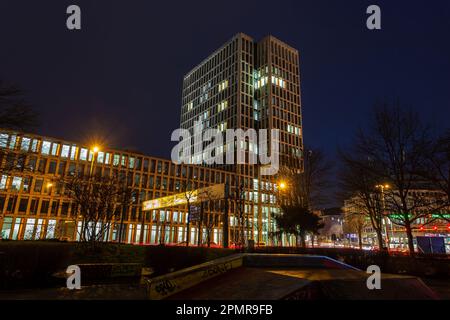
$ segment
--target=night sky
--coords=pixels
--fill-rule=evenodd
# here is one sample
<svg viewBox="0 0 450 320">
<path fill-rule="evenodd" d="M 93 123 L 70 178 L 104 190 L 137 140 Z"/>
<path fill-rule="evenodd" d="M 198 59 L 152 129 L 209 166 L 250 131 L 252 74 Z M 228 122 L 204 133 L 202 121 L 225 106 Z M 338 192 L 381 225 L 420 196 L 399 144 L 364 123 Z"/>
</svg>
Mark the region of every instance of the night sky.
<svg viewBox="0 0 450 320">
<path fill-rule="evenodd" d="M 338 146 L 347 144 L 358 126 L 364 126 L 369 112 L 376 99 L 397 98 L 419 110 L 425 119 L 440 129 L 449 127 L 450 111 L 450 0 L 420 1 L 323 1 L 235 1 L 231 0 L 221 1 L 124 1 L 0 0 L 0 79 L 18 84 L 27 91 L 27 99 L 41 114 L 41 125 L 36 131 L 41 134 L 77 141 L 102 140 L 107 146 L 140 151 L 149 155 L 170 157 L 170 134 L 179 124 L 182 78 L 185 73 L 238 32 L 244 32 L 257 40 L 270 33 L 299 50 L 305 144 L 324 149 L 332 158 Z M 82 31 L 69 31 L 66 27 L 66 7 L 71 4 L 80 5 L 82 12 Z M 366 27 L 366 7 L 377 3 L 382 9 L 382 31 L 369 31 Z"/>
</svg>

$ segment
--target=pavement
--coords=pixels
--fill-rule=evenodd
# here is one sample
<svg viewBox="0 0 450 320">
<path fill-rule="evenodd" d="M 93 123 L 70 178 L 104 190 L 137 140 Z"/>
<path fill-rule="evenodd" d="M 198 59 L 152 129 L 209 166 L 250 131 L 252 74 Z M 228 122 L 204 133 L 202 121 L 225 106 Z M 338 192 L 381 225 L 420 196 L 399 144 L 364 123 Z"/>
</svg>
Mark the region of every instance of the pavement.
<svg viewBox="0 0 450 320">
<path fill-rule="evenodd" d="M 298 300 L 331 299 L 354 300 L 405 299 L 409 300 L 424 299 L 438 299 L 439 297 L 421 281 L 414 277 L 383 274 L 381 280 L 382 286 L 381 290 L 369 290 L 366 285 L 368 274 L 361 271 L 351 270 L 325 269 L 275 268 L 263 268 L 241 267 L 182 291 L 167 298 L 171 300 L 268 300 L 291 299 Z"/>
</svg>

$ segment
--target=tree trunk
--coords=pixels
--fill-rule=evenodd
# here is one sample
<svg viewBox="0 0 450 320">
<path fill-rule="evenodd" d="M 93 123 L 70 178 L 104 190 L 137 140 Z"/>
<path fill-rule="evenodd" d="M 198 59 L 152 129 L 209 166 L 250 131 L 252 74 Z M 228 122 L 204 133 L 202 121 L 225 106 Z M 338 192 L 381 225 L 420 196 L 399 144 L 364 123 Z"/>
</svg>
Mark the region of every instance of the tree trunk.
<svg viewBox="0 0 450 320">
<path fill-rule="evenodd" d="M 408 245 L 409 251 L 411 256 L 414 256 L 415 252 L 414 249 L 413 236 L 410 222 L 408 221 L 406 221 L 405 225 L 407 237 L 408 239 Z"/>
<path fill-rule="evenodd" d="M 379 251 L 383 251 L 384 249 L 384 244 L 383 237 L 381 231 L 381 229 L 376 229 L 376 233 L 379 247 Z"/>
<path fill-rule="evenodd" d="M 362 250 L 362 230 L 359 230 L 358 233 L 359 249 Z"/>
</svg>

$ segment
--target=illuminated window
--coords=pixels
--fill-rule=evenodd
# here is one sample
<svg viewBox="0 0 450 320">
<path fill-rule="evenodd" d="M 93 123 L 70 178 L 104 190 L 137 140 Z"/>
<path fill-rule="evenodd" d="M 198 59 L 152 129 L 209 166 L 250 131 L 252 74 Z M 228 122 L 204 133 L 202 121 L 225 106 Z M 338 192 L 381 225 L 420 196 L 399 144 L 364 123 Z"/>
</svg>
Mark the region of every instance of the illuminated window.
<svg viewBox="0 0 450 320">
<path fill-rule="evenodd" d="M 67 158 L 68 156 L 69 158 L 70 146 L 68 145 L 64 145 L 62 146 L 61 157 Z"/>
<path fill-rule="evenodd" d="M 21 150 L 24 151 L 28 151 L 30 146 L 31 139 L 29 138 L 23 137 L 22 139 L 21 146 Z"/>
<path fill-rule="evenodd" d="M 104 161 L 104 152 L 98 152 L 97 161 L 99 163 L 103 163 Z"/>
<path fill-rule="evenodd" d="M 88 160 L 87 159 L 88 150 L 85 148 L 81 148 L 80 153 L 80 160 L 84 161 Z"/>
<path fill-rule="evenodd" d="M 5 189 L 6 187 L 7 179 L 7 175 L 2 175 L 0 181 L 0 189 Z"/>
<path fill-rule="evenodd" d="M 33 152 L 37 152 L 38 142 L 38 140 L 37 139 L 33 139 L 31 147 L 31 151 Z"/>
<path fill-rule="evenodd" d="M 130 169 L 133 169 L 134 167 L 135 162 L 135 158 L 134 157 L 130 157 L 129 160 L 129 161 L 128 165 Z"/>
<path fill-rule="evenodd" d="M 4 133 L 3 133 L 1 134 L 0 135 L 0 147 L 6 148 L 5 147 L 7 146 L 7 142 L 9 135 Z"/>
<path fill-rule="evenodd" d="M 45 155 L 48 155 L 50 152 L 51 142 L 47 141 L 43 141 L 42 146 L 41 153 Z"/>
<path fill-rule="evenodd" d="M 77 153 L 77 148 L 76 146 L 72 146 L 71 149 L 70 158 L 71 160 L 75 160 Z"/>
<path fill-rule="evenodd" d="M 56 156 L 58 152 L 59 145 L 58 143 L 54 143 L 52 144 L 51 155 Z"/>
<path fill-rule="evenodd" d="M 191 111 L 193 108 L 193 102 L 192 101 L 188 103 L 187 107 L 188 111 Z"/>
<path fill-rule="evenodd" d="M 11 138 L 9 143 L 9 147 L 10 149 L 14 149 L 16 144 L 16 140 L 17 136 L 15 135 L 11 135 Z"/>
<path fill-rule="evenodd" d="M 218 91 L 220 92 L 224 90 L 228 87 L 228 80 L 223 80 L 225 81 L 220 82 L 218 86 Z"/>
<path fill-rule="evenodd" d="M 109 165 L 110 163 L 111 154 L 110 153 L 106 153 L 105 158 L 105 164 Z"/>
<path fill-rule="evenodd" d="M 13 191 L 14 190 L 19 191 L 21 187 L 22 181 L 22 177 L 14 177 L 12 183 L 11 187 Z"/>
<path fill-rule="evenodd" d="M 116 154 L 114 154 L 113 162 L 113 166 L 118 166 L 120 162 L 120 155 Z"/>
<path fill-rule="evenodd" d="M 218 106 L 218 112 L 220 112 L 226 109 L 228 105 L 228 101 L 227 100 L 223 100 L 225 101 L 220 102 Z"/>
</svg>

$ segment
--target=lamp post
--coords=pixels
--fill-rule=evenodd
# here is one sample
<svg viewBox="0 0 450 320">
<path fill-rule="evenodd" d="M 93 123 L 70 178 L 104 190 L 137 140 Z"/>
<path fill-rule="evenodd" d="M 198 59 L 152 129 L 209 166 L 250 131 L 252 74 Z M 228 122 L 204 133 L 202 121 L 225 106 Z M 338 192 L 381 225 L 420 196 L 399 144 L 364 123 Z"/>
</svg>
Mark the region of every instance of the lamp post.
<svg viewBox="0 0 450 320">
<path fill-rule="evenodd" d="M 385 189 L 389 189 L 391 187 L 387 184 L 381 184 L 374 186 L 379 189 L 380 189 L 381 192 L 382 208 L 383 219 L 385 227 L 385 234 L 388 246 L 387 244 L 387 247 L 389 251 L 390 243 L 390 238 L 388 232 L 388 219 L 386 219 L 385 204 Z"/>
</svg>

